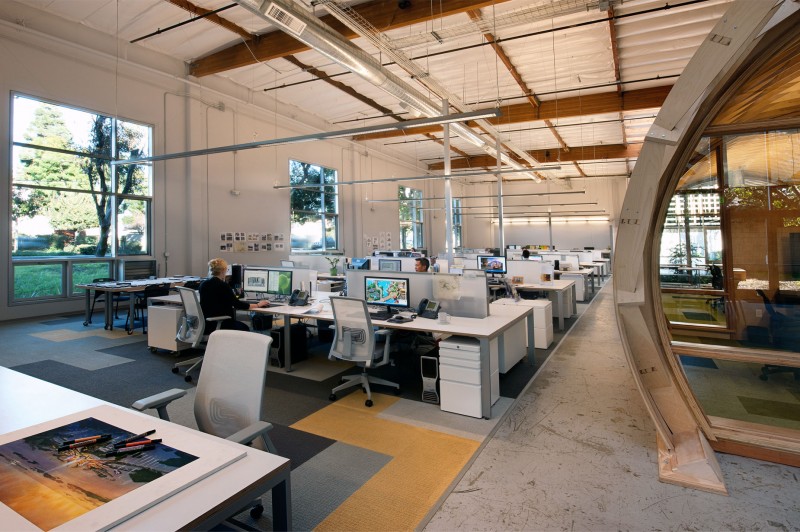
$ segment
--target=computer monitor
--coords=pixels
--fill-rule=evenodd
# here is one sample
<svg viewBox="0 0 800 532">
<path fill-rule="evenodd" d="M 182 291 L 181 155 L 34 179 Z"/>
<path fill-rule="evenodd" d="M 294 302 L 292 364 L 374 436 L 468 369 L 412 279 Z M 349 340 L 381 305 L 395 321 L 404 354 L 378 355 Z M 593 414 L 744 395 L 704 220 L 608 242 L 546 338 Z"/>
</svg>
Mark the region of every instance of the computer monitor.
<svg viewBox="0 0 800 532">
<path fill-rule="evenodd" d="M 359 270 L 369 270 L 371 266 L 371 262 L 369 258 L 352 258 L 350 264 L 350 269 Z"/>
<path fill-rule="evenodd" d="M 267 285 L 267 293 L 274 295 L 288 296 L 292 294 L 292 270 L 269 270 Z"/>
<path fill-rule="evenodd" d="M 244 292 L 251 293 L 268 294 L 268 278 L 269 270 L 259 269 L 244 268 L 242 275 L 242 289 Z"/>
<path fill-rule="evenodd" d="M 365 299 L 368 304 L 374 304 L 385 305 L 389 307 L 409 308 L 409 279 L 405 278 L 388 278 L 365 276 Z"/>
<path fill-rule="evenodd" d="M 294 261 L 288 260 L 281 260 L 281 267 L 287 268 L 291 268 L 295 267 L 295 265 Z"/>
<path fill-rule="evenodd" d="M 477 262 L 478 269 L 484 270 L 488 273 L 493 273 L 506 274 L 506 257 L 482 255 L 478 255 Z"/>
<path fill-rule="evenodd" d="M 402 270 L 401 266 L 402 262 L 398 259 L 379 259 L 378 264 L 378 269 L 381 271 L 391 271 L 398 272 Z"/>
</svg>

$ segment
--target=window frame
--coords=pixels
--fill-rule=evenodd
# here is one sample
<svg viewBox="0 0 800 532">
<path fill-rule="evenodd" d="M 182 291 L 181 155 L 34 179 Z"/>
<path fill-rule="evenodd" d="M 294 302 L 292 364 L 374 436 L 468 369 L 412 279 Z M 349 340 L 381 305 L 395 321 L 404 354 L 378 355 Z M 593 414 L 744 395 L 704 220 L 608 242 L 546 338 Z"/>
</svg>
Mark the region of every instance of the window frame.
<svg viewBox="0 0 800 532">
<path fill-rule="evenodd" d="M 8 254 L 10 266 L 8 300 L 9 306 L 72 299 L 84 296 L 83 290 L 77 289 L 73 280 L 76 276 L 73 271 L 76 266 L 94 264 L 113 275 L 115 259 L 123 257 L 152 257 L 153 228 L 154 178 L 151 168 L 144 168 L 144 180 L 139 182 L 139 189 L 124 194 L 119 190 L 120 178 L 117 166 L 109 164 L 106 190 L 91 185 L 80 188 L 70 187 L 70 183 L 40 184 L 15 180 L 16 164 L 19 158 L 14 150 L 21 149 L 35 150 L 44 154 L 56 153 L 80 159 L 108 161 L 123 160 L 117 158 L 118 149 L 119 123 L 126 123 L 142 129 L 144 150 L 148 155 L 153 152 L 155 129 L 154 125 L 111 115 L 86 108 L 64 103 L 18 91 L 9 91 L 9 122 L 11 129 L 9 133 L 9 202 L 8 221 L 9 235 Z M 15 192 L 24 190 L 97 196 L 104 196 L 110 204 L 111 218 L 108 240 L 108 252 L 105 256 L 83 255 L 76 253 L 66 255 L 17 255 L 14 218 L 15 206 L 14 202 Z M 38 104 L 95 116 L 109 121 L 111 142 L 107 153 L 95 153 L 77 148 L 69 149 L 26 141 L 16 137 L 15 120 L 19 117 L 16 105 L 18 99 L 30 100 Z M 60 293 L 38 297 L 17 297 L 16 269 L 36 265 L 50 265 L 60 267 Z M 146 246 L 141 253 L 122 253 L 120 247 L 121 224 L 120 207 L 126 199 L 141 202 L 144 207 L 143 218 L 144 227 L 141 234 Z M 52 235 L 59 234 L 54 229 Z M 143 184 L 145 193 L 141 193 Z"/>
<path fill-rule="evenodd" d="M 320 183 L 311 185 L 307 188 L 319 187 L 319 210 L 311 210 L 295 209 L 293 205 L 295 195 L 299 189 L 294 188 L 290 189 L 289 200 L 290 242 L 289 249 L 291 253 L 322 253 L 339 252 L 341 245 L 341 214 L 339 200 L 339 187 L 340 173 L 338 169 L 324 166 L 320 164 L 289 157 L 287 166 L 290 185 L 295 185 L 292 181 L 292 163 L 308 165 L 319 168 Z M 293 243 L 295 239 L 294 231 L 295 223 L 295 213 L 318 216 L 320 227 L 320 248 L 295 247 Z M 333 247 L 327 247 L 328 233 L 328 223 L 332 224 L 334 243 Z M 332 212 L 328 212 L 326 208 L 326 198 L 333 195 Z M 333 182 L 325 183 L 325 171 L 333 172 Z M 325 189 L 330 187 L 332 191 L 328 193 Z"/>
<path fill-rule="evenodd" d="M 403 249 L 424 249 L 424 226 L 425 222 L 424 217 L 424 212 L 422 204 L 423 196 L 422 190 L 400 185 L 398 188 L 399 209 L 398 207 L 399 224 L 400 244 Z M 407 246 L 407 242 L 403 234 L 410 234 L 411 240 L 411 246 Z M 408 215 L 407 220 L 404 216 L 404 206 L 407 207 Z"/>
</svg>

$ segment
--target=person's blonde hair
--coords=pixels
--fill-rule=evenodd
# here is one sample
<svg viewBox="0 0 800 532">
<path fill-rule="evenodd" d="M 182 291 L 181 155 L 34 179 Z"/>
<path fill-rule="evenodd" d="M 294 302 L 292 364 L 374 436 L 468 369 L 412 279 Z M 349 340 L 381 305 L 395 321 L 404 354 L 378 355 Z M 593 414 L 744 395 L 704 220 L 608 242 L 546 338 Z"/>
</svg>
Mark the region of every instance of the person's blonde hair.
<svg viewBox="0 0 800 532">
<path fill-rule="evenodd" d="M 220 273 L 226 272 L 228 267 L 227 263 L 224 259 L 220 258 L 215 258 L 210 260 L 208 264 L 209 270 L 212 276 L 219 276 Z"/>
</svg>

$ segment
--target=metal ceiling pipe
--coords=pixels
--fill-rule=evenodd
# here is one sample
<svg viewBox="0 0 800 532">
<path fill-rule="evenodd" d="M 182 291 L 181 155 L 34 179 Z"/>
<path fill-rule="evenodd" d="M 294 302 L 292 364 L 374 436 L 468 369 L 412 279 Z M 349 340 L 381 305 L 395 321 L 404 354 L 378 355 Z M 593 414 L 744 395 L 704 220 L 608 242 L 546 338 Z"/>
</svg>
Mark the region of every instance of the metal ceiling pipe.
<svg viewBox="0 0 800 532">
<path fill-rule="evenodd" d="M 368 53 L 356 46 L 291 0 L 234 0 L 242 7 L 280 27 L 292 36 L 333 61 L 376 86 L 425 116 L 437 116 L 441 113 L 437 105 L 420 92 L 386 69 Z M 450 126 L 452 131 L 491 156 L 500 157 L 503 163 L 516 169 L 526 168 L 487 143 L 477 134 L 468 127 L 462 124 L 455 123 Z"/>
</svg>

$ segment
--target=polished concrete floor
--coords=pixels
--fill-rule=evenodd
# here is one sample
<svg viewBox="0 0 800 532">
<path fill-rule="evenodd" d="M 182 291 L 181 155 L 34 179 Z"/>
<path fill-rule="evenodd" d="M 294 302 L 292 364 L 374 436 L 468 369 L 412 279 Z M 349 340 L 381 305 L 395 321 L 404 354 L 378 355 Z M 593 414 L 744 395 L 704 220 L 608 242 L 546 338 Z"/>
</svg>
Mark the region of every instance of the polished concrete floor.
<svg viewBox="0 0 800 532">
<path fill-rule="evenodd" d="M 457 485 L 429 521 L 424 530 L 695 530 L 800 530 L 800 469 L 729 455 L 717 454 L 730 496 L 708 493 L 659 482 L 657 475 L 655 433 L 624 356 L 614 312 L 612 286 L 609 282 L 517 401 Z"/>
</svg>

